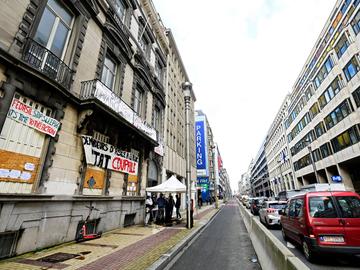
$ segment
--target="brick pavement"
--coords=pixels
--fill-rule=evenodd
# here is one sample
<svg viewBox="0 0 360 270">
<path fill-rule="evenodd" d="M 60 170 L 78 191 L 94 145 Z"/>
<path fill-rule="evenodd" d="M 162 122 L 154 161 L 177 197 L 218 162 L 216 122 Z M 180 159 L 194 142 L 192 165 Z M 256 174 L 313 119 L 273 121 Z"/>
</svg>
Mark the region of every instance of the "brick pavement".
<svg viewBox="0 0 360 270">
<path fill-rule="evenodd" d="M 136 226 L 118 229 L 104 234 L 101 238 L 94 240 L 81 243 L 69 243 L 38 252 L 27 254 L 0 262 L 0 270 L 32 270 L 55 269 L 75 270 L 76 269 L 85 270 L 98 269 L 107 270 L 113 269 L 136 270 L 145 269 L 151 265 L 170 249 L 192 232 L 192 230 L 187 230 L 184 223 L 169 227 L 164 227 L 153 225 L 148 227 Z M 39 263 L 38 259 L 59 252 L 79 254 L 79 257 L 65 261 L 61 263 Z M 201 209 L 196 210 L 198 214 L 194 214 L 195 228 L 201 223 L 207 222 L 217 211 L 213 206 L 206 206 Z"/>
</svg>

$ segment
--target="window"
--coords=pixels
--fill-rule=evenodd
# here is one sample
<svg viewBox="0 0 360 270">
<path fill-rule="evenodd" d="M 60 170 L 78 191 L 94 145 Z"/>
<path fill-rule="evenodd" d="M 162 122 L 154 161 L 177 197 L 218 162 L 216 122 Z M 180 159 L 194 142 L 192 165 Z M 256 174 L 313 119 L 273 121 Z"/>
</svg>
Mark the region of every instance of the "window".
<svg viewBox="0 0 360 270">
<path fill-rule="evenodd" d="M 360 32 L 360 11 L 358 12 L 357 13 L 354 18 L 351 22 L 351 24 L 356 35 Z"/>
<path fill-rule="evenodd" d="M 134 101 L 133 108 L 136 113 L 141 117 L 144 117 L 145 115 L 144 97 L 144 93 L 141 89 L 137 88 L 135 90 L 134 97 Z"/>
<path fill-rule="evenodd" d="M 310 197 L 309 200 L 309 210 L 311 217 L 318 218 L 337 218 L 337 214 L 332 201 L 331 197 L 325 196 L 321 197 Z"/>
<path fill-rule="evenodd" d="M 71 31 L 72 24 L 73 20 L 73 15 L 59 2 L 55 0 L 49 0 L 45 8 L 40 21 L 39 25 L 33 39 L 45 47 L 49 50 L 60 59 L 63 59 L 65 48 L 67 44 Z"/>
<path fill-rule="evenodd" d="M 320 150 L 322 158 L 325 158 L 331 155 L 331 151 L 329 143 L 327 143 L 323 144 L 321 147 L 320 145 Z"/>
<path fill-rule="evenodd" d="M 354 56 L 346 65 L 343 70 L 348 81 L 349 81 L 356 75 L 359 70 L 359 66 L 358 62 L 356 58 L 356 56 Z"/>
<path fill-rule="evenodd" d="M 161 121 L 162 117 L 161 115 L 161 111 L 159 107 L 155 106 L 154 113 L 154 125 L 155 131 L 156 129 L 159 133 L 161 130 Z"/>
<path fill-rule="evenodd" d="M 354 126 L 349 129 L 331 140 L 331 143 L 333 147 L 334 152 L 337 152 L 342 150 L 350 146 L 359 142 L 359 134 L 357 129 L 356 126 Z"/>
<path fill-rule="evenodd" d="M 164 70 L 164 66 L 158 57 L 157 58 L 155 64 L 155 74 L 160 82 L 163 84 Z"/>
<path fill-rule="evenodd" d="M 104 62 L 102 73 L 101 80 L 109 89 L 114 90 L 115 80 L 116 76 L 116 72 L 117 66 L 115 61 L 108 55 L 106 55 Z"/>
<path fill-rule="evenodd" d="M 312 155 L 314 162 L 316 162 L 320 160 L 321 160 L 320 150 L 318 149 L 314 149 L 316 150 L 312 151 Z"/>
<path fill-rule="evenodd" d="M 309 86 L 305 92 L 305 97 L 308 102 L 313 94 L 311 87 Z"/>
<path fill-rule="evenodd" d="M 340 90 L 339 77 L 336 77 L 332 82 L 329 87 L 325 90 L 319 98 L 318 100 L 320 105 L 320 108 L 323 109 L 333 98 Z"/>
<path fill-rule="evenodd" d="M 116 14 L 123 24 L 125 22 L 126 8 L 126 6 L 122 0 L 113 0 L 114 9 Z"/>
<path fill-rule="evenodd" d="M 360 107 L 360 87 L 356 89 L 352 94 L 353 96 L 357 107 Z"/>
<path fill-rule="evenodd" d="M 313 119 L 319 112 L 320 112 L 319 107 L 316 101 L 310 109 L 310 114 Z"/>
<path fill-rule="evenodd" d="M 338 107 L 327 116 L 324 119 L 327 130 L 331 129 L 331 128 L 346 117 L 352 112 L 352 108 L 350 107 L 348 99 L 347 99 L 341 103 Z"/>
<path fill-rule="evenodd" d="M 333 63 L 331 60 L 330 56 L 329 56 L 324 63 L 320 69 L 318 73 L 314 79 L 314 81 L 316 88 L 318 88 L 322 82 L 327 76 L 333 67 Z"/>
<path fill-rule="evenodd" d="M 338 57 L 340 59 L 341 57 L 347 49 L 349 45 L 349 44 L 348 40 L 345 34 L 343 34 L 339 40 L 335 47 L 335 50 Z"/>
<path fill-rule="evenodd" d="M 321 121 L 317 126 L 316 124 L 315 129 L 316 137 L 318 138 L 326 132 L 325 127 L 323 122 Z"/>
<path fill-rule="evenodd" d="M 292 200 L 289 205 L 288 215 L 291 217 L 294 217 L 295 215 L 295 206 L 296 200 Z"/>
<path fill-rule="evenodd" d="M 295 204 L 295 217 L 302 217 L 303 215 L 303 199 L 296 199 Z"/>
<path fill-rule="evenodd" d="M 353 196 L 344 196 L 340 197 L 336 197 L 336 199 L 339 205 L 340 205 L 340 209 L 343 217 L 348 218 L 360 218 L 360 201 L 357 197 Z"/>
</svg>

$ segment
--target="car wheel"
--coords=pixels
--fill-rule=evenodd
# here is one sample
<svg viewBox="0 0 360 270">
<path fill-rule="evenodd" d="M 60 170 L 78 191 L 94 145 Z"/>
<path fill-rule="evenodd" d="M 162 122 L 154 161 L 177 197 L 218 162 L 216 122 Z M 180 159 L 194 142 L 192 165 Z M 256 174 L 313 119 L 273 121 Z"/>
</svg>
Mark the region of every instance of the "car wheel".
<svg viewBox="0 0 360 270">
<path fill-rule="evenodd" d="M 281 233 L 282 231 L 282 236 L 284 240 L 284 241 L 288 241 L 288 237 L 287 237 L 283 227 L 282 226 Z"/>
<path fill-rule="evenodd" d="M 314 255 L 312 251 L 309 246 L 305 240 L 303 240 L 302 243 L 302 249 L 305 257 L 309 262 L 313 262 L 314 260 Z"/>
</svg>

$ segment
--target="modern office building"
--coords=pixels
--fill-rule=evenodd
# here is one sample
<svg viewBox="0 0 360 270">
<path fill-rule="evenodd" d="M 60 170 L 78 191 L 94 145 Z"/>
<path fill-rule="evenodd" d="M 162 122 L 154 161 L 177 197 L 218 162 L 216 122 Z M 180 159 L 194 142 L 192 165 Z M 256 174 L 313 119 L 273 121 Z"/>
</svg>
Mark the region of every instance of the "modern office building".
<svg viewBox="0 0 360 270">
<path fill-rule="evenodd" d="M 295 172 L 295 185 L 300 186 L 315 183 L 331 183 L 335 181 L 341 181 L 350 190 L 360 191 L 360 100 L 360 60 L 359 56 L 360 50 L 360 1 L 338 0 L 302 69 L 291 92 L 287 118 L 285 122 L 287 138 Z"/>
<path fill-rule="evenodd" d="M 288 109 L 289 103 L 289 96 L 287 95 L 282 104 L 268 132 L 267 139 L 265 145 L 265 154 L 268 166 L 269 177 L 270 181 L 271 188 L 276 196 L 280 191 L 293 189 L 295 188 L 294 175 L 292 165 L 291 157 L 286 136 L 286 131 L 284 123 L 287 116 Z"/>
<path fill-rule="evenodd" d="M 264 196 L 269 197 L 274 195 L 274 192 L 271 190 L 270 181 L 267 162 L 265 152 L 266 138 L 262 143 L 257 155 L 254 159 L 253 162 L 253 166 L 251 167 L 250 176 L 250 182 L 252 191 L 252 195 L 257 197 L 260 196 Z"/>
</svg>

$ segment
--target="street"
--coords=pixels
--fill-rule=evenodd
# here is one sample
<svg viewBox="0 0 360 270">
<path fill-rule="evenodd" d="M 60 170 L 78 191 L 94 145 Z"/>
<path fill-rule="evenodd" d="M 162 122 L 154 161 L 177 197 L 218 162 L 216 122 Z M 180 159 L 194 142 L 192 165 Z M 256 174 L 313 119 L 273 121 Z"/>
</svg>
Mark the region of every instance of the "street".
<svg viewBox="0 0 360 270">
<path fill-rule="evenodd" d="M 330 270 L 342 269 L 353 270 L 358 270 L 360 263 L 360 258 L 358 259 L 353 257 L 351 258 L 345 258 L 337 255 L 335 256 L 324 256 L 319 258 L 318 262 L 314 263 L 307 261 L 302 252 L 301 247 L 295 246 L 295 244 L 291 242 L 286 242 L 283 238 L 281 232 L 281 227 L 273 227 L 268 229 L 271 233 L 281 241 L 284 245 L 288 247 L 289 250 L 312 270 L 321 270 L 325 269 Z M 258 220 L 259 218 L 257 215 L 256 217 Z"/>
<path fill-rule="evenodd" d="M 251 262 L 251 259 L 256 258 L 252 244 L 240 215 L 238 205 L 235 201 L 230 201 L 219 213 L 209 225 L 204 230 L 200 235 L 168 269 L 174 270 L 189 269 L 195 269 L 199 270 L 204 269 L 208 270 L 229 269 L 261 269 L 260 265 L 256 262 Z"/>
</svg>

